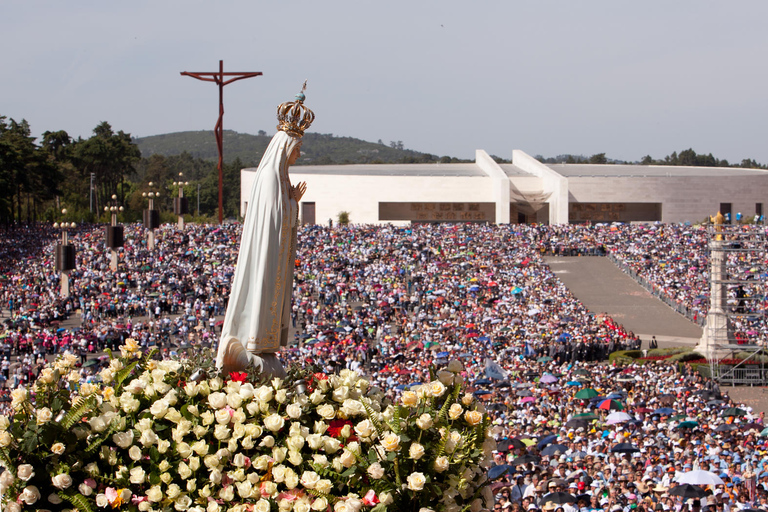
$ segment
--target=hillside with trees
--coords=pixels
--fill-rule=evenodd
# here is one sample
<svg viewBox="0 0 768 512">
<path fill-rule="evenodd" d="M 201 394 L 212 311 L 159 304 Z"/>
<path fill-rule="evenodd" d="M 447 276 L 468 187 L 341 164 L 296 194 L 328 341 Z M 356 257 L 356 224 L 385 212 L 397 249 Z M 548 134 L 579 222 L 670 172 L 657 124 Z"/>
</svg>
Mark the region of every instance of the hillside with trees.
<svg viewBox="0 0 768 512">
<path fill-rule="evenodd" d="M 440 157 L 431 154 L 405 149 L 402 141 L 392 141 L 387 145 L 381 140 L 375 143 L 354 138 L 308 132 L 303 136 L 302 157 L 297 161 L 297 165 L 364 164 L 393 163 L 430 163 L 435 162 L 448 163 L 466 161 L 446 156 Z M 218 156 L 213 131 L 187 131 L 137 138 L 133 140 L 141 151 L 142 156 L 146 158 L 156 154 L 170 156 L 186 153 L 193 157 L 205 160 L 217 160 Z M 255 135 L 224 130 L 224 158 L 227 163 L 239 159 L 248 166 L 255 166 L 260 160 L 272 136 L 263 131 Z"/>
</svg>

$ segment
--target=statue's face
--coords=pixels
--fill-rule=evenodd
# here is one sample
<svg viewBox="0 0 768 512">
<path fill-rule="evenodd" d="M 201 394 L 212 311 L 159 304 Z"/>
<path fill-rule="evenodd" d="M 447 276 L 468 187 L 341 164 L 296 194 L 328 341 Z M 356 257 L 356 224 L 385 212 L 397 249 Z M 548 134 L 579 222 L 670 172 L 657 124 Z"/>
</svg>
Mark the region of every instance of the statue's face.
<svg viewBox="0 0 768 512">
<path fill-rule="evenodd" d="M 294 164 L 298 159 L 301 155 L 301 146 L 302 142 L 299 142 L 293 149 L 288 159 L 288 164 L 289 166 Z"/>
</svg>

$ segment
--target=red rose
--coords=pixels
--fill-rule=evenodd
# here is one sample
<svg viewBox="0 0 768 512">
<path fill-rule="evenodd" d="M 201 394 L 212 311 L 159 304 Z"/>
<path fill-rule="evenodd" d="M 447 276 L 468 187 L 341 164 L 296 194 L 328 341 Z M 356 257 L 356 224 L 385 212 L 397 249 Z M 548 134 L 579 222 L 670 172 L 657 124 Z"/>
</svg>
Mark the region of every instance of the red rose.
<svg viewBox="0 0 768 512">
<path fill-rule="evenodd" d="M 239 382 L 243 383 L 246 382 L 247 377 L 247 373 L 245 372 L 231 372 L 229 375 L 231 381 Z"/>
</svg>

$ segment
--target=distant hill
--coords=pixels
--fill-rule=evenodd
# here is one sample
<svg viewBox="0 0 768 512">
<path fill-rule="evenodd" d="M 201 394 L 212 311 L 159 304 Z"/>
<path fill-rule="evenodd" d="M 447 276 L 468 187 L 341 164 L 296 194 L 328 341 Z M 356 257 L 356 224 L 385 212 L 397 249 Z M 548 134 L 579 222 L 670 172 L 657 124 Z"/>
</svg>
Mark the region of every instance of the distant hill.
<svg viewBox="0 0 768 512">
<path fill-rule="evenodd" d="M 384 144 L 369 142 L 350 137 L 337 137 L 331 134 L 306 133 L 303 139 L 302 156 L 296 164 L 311 165 L 346 164 L 351 163 L 400 163 L 435 162 L 439 160 L 443 162 L 457 162 L 461 160 L 449 157 L 439 157 L 426 153 L 403 149 L 401 143 L 394 148 Z M 214 161 L 218 158 L 213 131 L 188 131 L 137 138 L 133 140 L 139 147 L 144 158 L 158 153 L 165 156 L 179 155 L 185 151 L 194 157 Z M 254 166 L 260 161 L 262 155 L 271 139 L 271 135 L 254 135 L 224 130 L 224 160 L 229 163 L 238 157 L 244 164 Z"/>
</svg>

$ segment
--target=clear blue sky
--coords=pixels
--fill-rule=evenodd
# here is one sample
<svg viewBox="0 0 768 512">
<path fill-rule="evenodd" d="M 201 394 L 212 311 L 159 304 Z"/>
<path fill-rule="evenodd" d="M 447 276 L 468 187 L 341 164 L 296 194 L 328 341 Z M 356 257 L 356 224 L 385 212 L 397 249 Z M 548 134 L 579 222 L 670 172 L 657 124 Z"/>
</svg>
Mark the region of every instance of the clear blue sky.
<svg viewBox="0 0 768 512">
<path fill-rule="evenodd" d="M 648 153 L 657 158 L 688 147 L 734 161 L 749 157 L 768 164 L 768 107 L 765 57 L 768 53 L 768 1 L 651 0 L 642 2 L 592 1 L 299 1 L 107 1 L 48 2 L 30 1 L 0 3 L 0 30 L 5 45 L 0 60 L 0 115 L 29 121 L 36 136 L 46 130 L 66 130 L 70 135 L 87 137 L 101 120 L 136 136 L 213 128 L 217 114 L 216 86 L 178 75 L 182 71 L 215 71 L 221 58 L 227 71 L 262 71 L 265 75 L 226 86 L 224 128 L 248 133 L 275 132 L 274 106 L 291 97 L 308 78 L 307 103 L 318 115 L 311 131 L 383 141 L 402 140 L 406 148 L 470 159 L 478 147 L 508 159 L 513 148 L 542 155 L 607 153 L 609 158 L 636 160 Z"/>
</svg>

